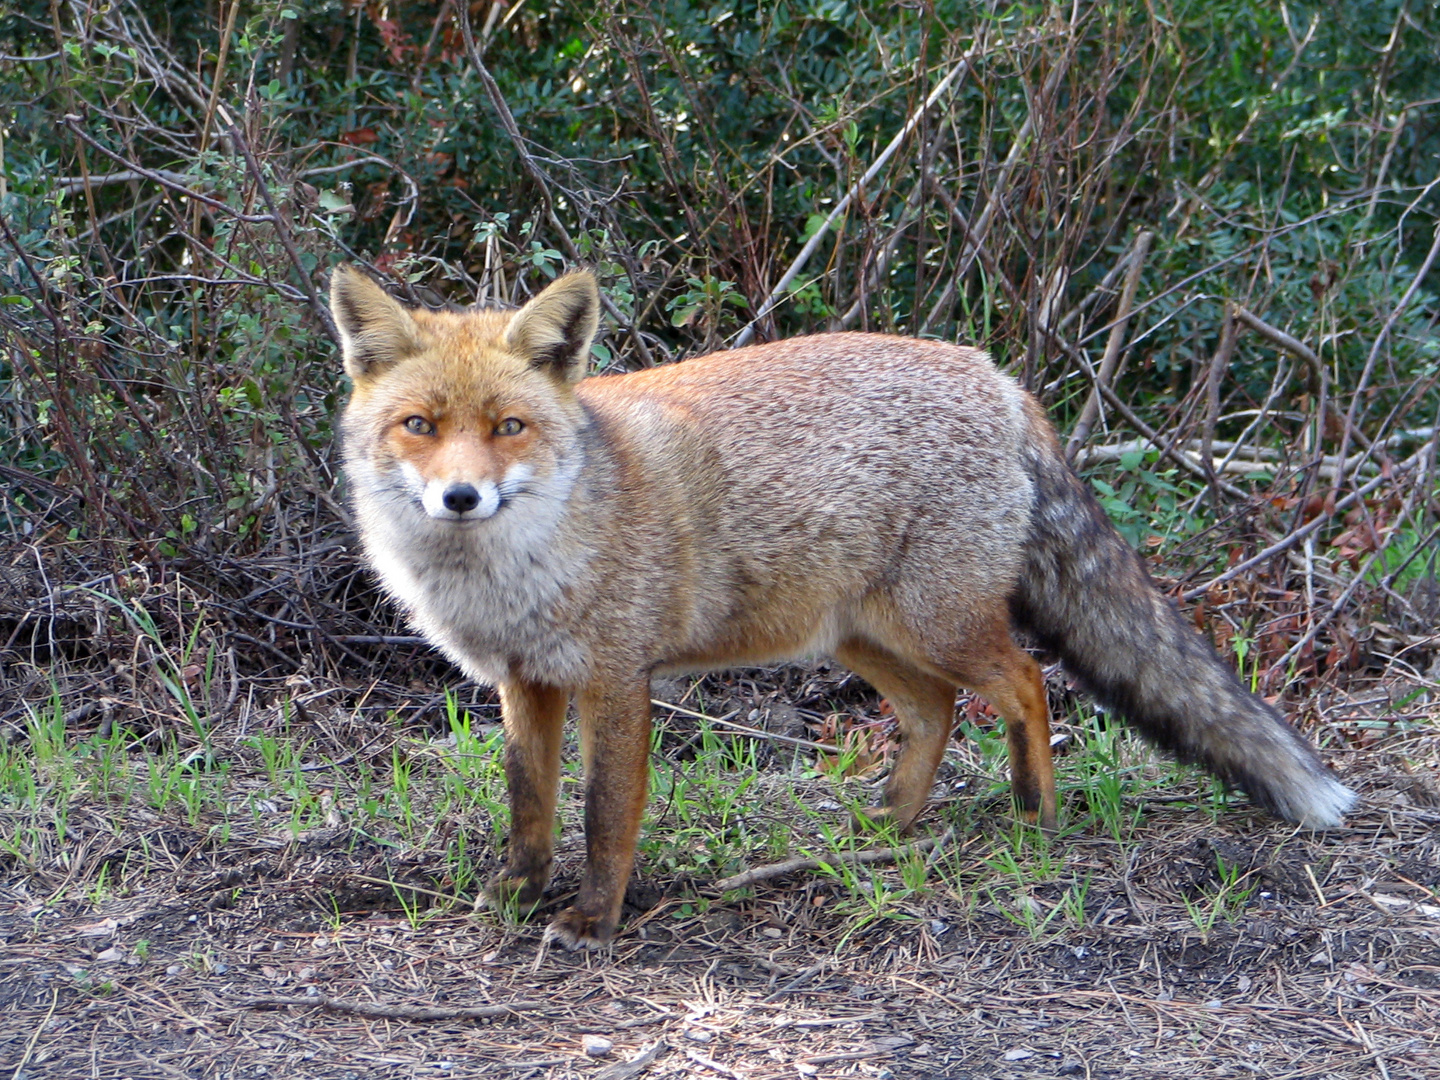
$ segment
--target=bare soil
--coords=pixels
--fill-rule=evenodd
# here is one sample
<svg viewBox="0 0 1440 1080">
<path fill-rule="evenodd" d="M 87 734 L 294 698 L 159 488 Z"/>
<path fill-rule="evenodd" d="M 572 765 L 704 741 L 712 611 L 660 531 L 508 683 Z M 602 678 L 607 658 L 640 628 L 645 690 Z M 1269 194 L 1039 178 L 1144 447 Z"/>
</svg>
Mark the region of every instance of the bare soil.
<svg viewBox="0 0 1440 1080">
<path fill-rule="evenodd" d="M 9 859 L 0 910 L 0 1063 L 14 1078 L 227 1077 L 745 1077 L 1181 1077 L 1185 1076 L 1433 1078 L 1440 1075 L 1440 808 L 1434 769 L 1440 753 L 1433 727 L 1339 756 L 1339 770 L 1365 797 L 1348 828 L 1320 834 L 1299 833 L 1236 803 L 1212 816 L 1156 800 L 1129 846 L 1084 828 L 1055 845 L 1071 872 L 1089 875 L 1083 926 L 1057 919 L 1036 935 L 1018 923 L 1011 893 L 983 885 L 995 877 L 981 862 L 994 834 L 954 835 L 929 885 L 866 922 L 835 878 L 811 872 L 762 882 L 744 899 L 696 904 L 705 886 L 645 869 L 612 951 L 574 955 L 541 947 L 542 918 L 521 924 L 432 902 L 445 878 L 442 851 L 395 848 L 344 823 L 304 832 L 268 831 L 96 799 L 70 807 L 67 843 L 25 868 Z M 1257 888 L 1244 905 L 1203 927 L 1197 898 L 1214 895 L 1223 866 L 1243 868 Z M 578 875 L 584 841 L 572 827 L 562 839 L 554 897 L 561 902 Z M 1023 899 L 1043 914 L 1059 901 L 1058 890 L 1039 884 Z M 123 896 L 102 889 L 124 868 Z M 925 828 L 940 832 L 941 812 L 931 811 Z"/>
<path fill-rule="evenodd" d="M 924 888 L 904 889 L 899 866 L 877 871 L 882 889 L 869 894 L 817 870 L 770 878 L 741 893 L 716 894 L 709 881 L 643 858 L 618 939 L 609 951 L 574 955 L 541 947 L 545 913 L 519 923 L 454 902 L 476 890 L 453 879 L 453 842 L 467 836 L 480 874 L 494 869 L 502 827 L 480 811 L 401 838 L 360 828 L 356 774 L 365 765 L 376 777 L 444 731 L 446 669 L 379 609 L 351 564 L 339 561 L 313 589 L 284 563 L 209 568 L 215 579 L 94 579 L 155 615 L 152 635 L 79 586 L 85 569 L 22 571 L 18 556 L 0 598 L 0 731 L 11 755 L 40 754 L 32 719 L 60 709 L 68 747 L 116 729 L 134 733 L 133 758 L 192 739 L 162 675 L 207 688 L 208 751 L 228 769 L 227 796 L 192 803 L 72 783 L 64 807 L 0 796 L 0 1077 L 34 1080 L 281 1077 L 294 1080 L 399 1077 L 773 1078 L 1234 1077 L 1429 1079 L 1440 1077 L 1440 702 L 1418 645 L 1349 647 L 1290 709 L 1363 801 L 1343 830 L 1299 832 L 1235 800 L 1215 806 L 1204 778 L 1182 776 L 1154 789 L 1127 772 L 1125 799 L 1144 816 L 1119 840 L 1086 815 L 1083 792 L 1069 791 L 1065 813 L 1073 828 L 1048 849 L 1056 871 L 1007 879 L 994 862 L 1012 828 L 1003 787 L 973 782 L 978 764 L 959 746 L 919 831 L 946 841 L 927 855 Z M 788 739 L 825 738 L 823 718 L 878 721 L 875 698 L 834 672 L 787 668 L 729 675 L 709 687 L 706 709 L 729 702 L 740 719 L 781 737 L 760 747 L 745 813 L 802 827 L 793 806 L 774 796 Z M 325 811 L 298 828 L 282 807 L 255 814 L 235 801 L 268 785 L 252 737 L 282 730 L 289 745 L 303 747 L 303 780 Z M 576 885 L 585 847 L 572 800 L 560 840 L 551 904 L 563 903 Z M 462 686 L 458 700 L 479 724 L 496 718 L 487 693 Z M 681 836 L 674 809 L 655 798 L 650 829 L 661 838 Z M 672 763 L 696 749 L 678 726 L 659 752 Z M 1064 913 L 1066 884 L 1083 883 L 1083 917 Z M 1244 897 L 1215 905 L 1238 874 Z M 677 701 L 681 688 L 656 686 L 657 697 Z"/>
</svg>

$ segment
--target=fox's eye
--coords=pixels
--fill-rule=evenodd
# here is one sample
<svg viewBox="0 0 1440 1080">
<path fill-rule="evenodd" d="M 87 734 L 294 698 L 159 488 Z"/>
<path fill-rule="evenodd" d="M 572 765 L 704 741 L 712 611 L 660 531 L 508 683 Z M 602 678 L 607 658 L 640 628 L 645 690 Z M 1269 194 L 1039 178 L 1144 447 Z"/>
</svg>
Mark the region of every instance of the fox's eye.
<svg viewBox="0 0 1440 1080">
<path fill-rule="evenodd" d="M 495 427 L 495 434 L 503 436 L 512 436 L 518 434 L 525 429 L 525 424 L 517 418 L 511 417 L 503 420 Z"/>
<path fill-rule="evenodd" d="M 403 423 L 404 428 L 411 433 L 419 435 L 429 435 L 435 432 L 435 425 L 423 417 L 417 415 L 408 417 Z"/>
</svg>

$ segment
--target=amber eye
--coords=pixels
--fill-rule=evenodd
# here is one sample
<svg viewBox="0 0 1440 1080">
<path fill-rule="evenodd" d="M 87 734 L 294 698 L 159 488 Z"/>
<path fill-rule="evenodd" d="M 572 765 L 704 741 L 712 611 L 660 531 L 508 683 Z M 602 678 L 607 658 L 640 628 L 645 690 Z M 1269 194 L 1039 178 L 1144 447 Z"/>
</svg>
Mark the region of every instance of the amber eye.
<svg viewBox="0 0 1440 1080">
<path fill-rule="evenodd" d="M 429 435 L 434 434 L 436 429 L 434 424 L 423 417 L 416 415 L 407 418 L 403 423 L 404 428 L 410 433 L 418 435 Z"/>
<path fill-rule="evenodd" d="M 518 435 L 526 426 L 521 420 L 511 417 L 503 420 L 495 427 L 495 435 L 506 436 Z"/>
</svg>

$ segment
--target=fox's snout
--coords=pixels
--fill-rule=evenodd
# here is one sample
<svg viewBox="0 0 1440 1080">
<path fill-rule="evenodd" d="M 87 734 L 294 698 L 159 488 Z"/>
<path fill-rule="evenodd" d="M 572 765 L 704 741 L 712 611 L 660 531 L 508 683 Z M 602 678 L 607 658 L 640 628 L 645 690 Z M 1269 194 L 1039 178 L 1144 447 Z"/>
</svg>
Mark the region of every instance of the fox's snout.
<svg viewBox="0 0 1440 1080">
<path fill-rule="evenodd" d="M 428 517 L 439 520 L 460 521 L 471 521 L 488 519 L 498 512 L 504 501 L 500 486 L 492 480 L 472 480 L 449 478 L 424 479 L 417 471 L 411 477 L 411 482 L 420 488 L 420 501 Z"/>
</svg>

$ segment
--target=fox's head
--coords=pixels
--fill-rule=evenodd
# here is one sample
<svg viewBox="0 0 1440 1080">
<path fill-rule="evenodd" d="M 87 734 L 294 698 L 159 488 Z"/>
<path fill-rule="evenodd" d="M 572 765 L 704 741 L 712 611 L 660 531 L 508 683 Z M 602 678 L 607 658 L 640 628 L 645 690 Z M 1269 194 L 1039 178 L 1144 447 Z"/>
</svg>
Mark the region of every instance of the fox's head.
<svg viewBox="0 0 1440 1080">
<path fill-rule="evenodd" d="M 492 518 L 512 500 L 551 489 L 575 455 L 577 431 L 583 417 L 572 387 L 582 378 L 598 322 L 599 296 L 593 276 L 581 271 L 558 279 L 518 311 L 429 311 L 403 306 L 363 273 L 342 264 L 331 275 L 331 308 L 342 339 L 344 365 L 355 386 L 342 423 L 346 464 L 364 512 L 394 513 L 397 507 L 378 508 L 396 498 L 419 506 L 430 519 L 468 523 Z"/>
</svg>

